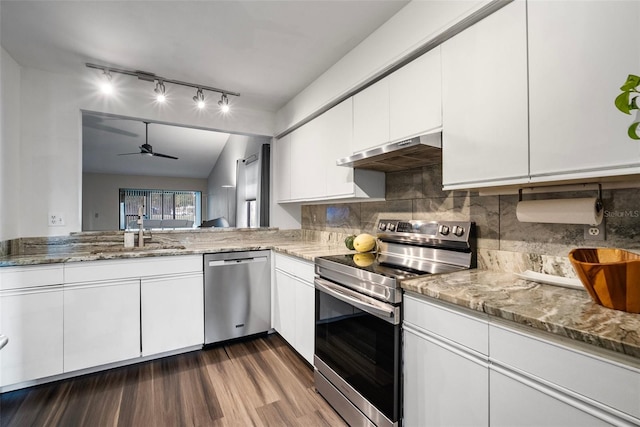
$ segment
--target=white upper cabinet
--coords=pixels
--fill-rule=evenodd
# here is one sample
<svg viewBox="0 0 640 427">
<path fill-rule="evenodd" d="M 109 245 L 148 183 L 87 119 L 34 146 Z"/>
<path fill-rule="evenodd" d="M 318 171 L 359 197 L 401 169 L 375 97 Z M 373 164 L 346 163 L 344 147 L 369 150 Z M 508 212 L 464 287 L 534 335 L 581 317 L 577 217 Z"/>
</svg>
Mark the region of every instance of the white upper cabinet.
<svg viewBox="0 0 640 427">
<path fill-rule="evenodd" d="M 440 47 L 436 47 L 393 73 L 353 96 L 353 152 L 357 152 L 418 135 L 442 127 L 442 80 Z"/>
<path fill-rule="evenodd" d="M 353 98 L 349 98 L 276 142 L 276 159 L 274 177 L 277 202 L 295 202 L 346 199 L 352 198 L 361 199 L 384 199 L 384 173 L 365 170 L 354 170 L 353 168 L 336 165 L 337 159 L 347 157 L 353 153 Z"/>
<path fill-rule="evenodd" d="M 443 184 L 447 189 L 523 183 L 528 181 L 528 121 L 526 5 L 524 1 L 516 0 L 442 44 Z"/>
<path fill-rule="evenodd" d="M 389 109 L 389 140 L 393 141 L 414 136 L 432 130 L 440 128 L 442 124 L 442 79 L 440 46 L 438 46 L 395 72 L 389 76 L 389 94 L 390 98 Z"/>
<path fill-rule="evenodd" d="M 328 195 L 338 196 L 352 194 L 354 190 L 354 172 L 353 168 L 338 166 L 335 164 L 337 159 L 346 157 L 351 155 L 353 150 L 353 98 L 349 98 L 316 119 L 319 121 L 321 129 L 321 143 L 325 146 L 324 161 L 326 180 L 326 191 Z"/>
<path fill-rule="evenodd" d="M 291 134 L 288 134 L 275 142 L 274 146 L 275 150 L 273 150 L 275 158 L 274 159 L 274 188 L 275 196 L 277 201 L 291 200 Z"/>
<path fill-rule="evenodd" d="M 389 78 L 388 77 L 379 81 L 353 96 L 353 152 L 358 152 L 390 142 L 390 138 L 389 127 L 390 129 L 389 112 L 390 99 L 389 92 Z"/>
<path fill-rule="evenodd" d="M 321 138 L 321 128 L 317 119 L 308 123 L 296 130 L 291 134 L 291 199 L 296 200 L 304 200 L 322 198 L 326 193 L 326 173 L 323 160 L 324 156 L 324 149 Z"/>
<path fill-rule="evenodd" d="M 640 144 L 627 136 L 627 129 L 635 117 L 626 115 L 615 109 L 614 100 L 628 75 L 640 73 L 640 50 L 637 33 L 640 23 L 640 1 L 530 1 L 528 5 L 530 108 L 530 156 L 532 181 L 548 181 L 548 175 L 555 175 L 560 179 L 597 177 L 639 172 L 629 170 L 629 167 L 640 167 Z"/>
</svg>

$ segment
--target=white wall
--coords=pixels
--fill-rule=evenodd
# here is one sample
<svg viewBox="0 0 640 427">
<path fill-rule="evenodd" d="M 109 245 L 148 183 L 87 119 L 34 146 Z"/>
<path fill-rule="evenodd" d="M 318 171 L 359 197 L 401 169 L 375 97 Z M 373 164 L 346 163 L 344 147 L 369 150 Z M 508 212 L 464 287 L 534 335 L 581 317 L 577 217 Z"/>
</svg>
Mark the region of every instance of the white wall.
<svg viewBox="0 0 640 427">
<path fill-rule="evenodd" d="M 327 104 L 344 95 L 371 77 L 418 48 L 453 24 L 489 2 L 489 0 L 429 0 L 413 0 L 300 93 L 276 113 L 276 135 L 304 119 Z"/>
<path fill-rule="evenodd" d="M 101 72 L 80 66 L 76 74 L 56 74 L 31 68 L 22 67 L 20 102 L 21 133 L 20 138 L 20 155 L 13 153 L 4 161 L 19 165 L 20 172 L 17 191 L 24 196 L 20 205 L 12 209 L 18 222 L 18 232 L 13 235 L 24 237 L 62 235 L 81 230 L 81 184 L 82 170 L 81 111 L 87 110 L 228 132 L 265 135 L 273 135 L 274 114 L 243 107 L 239 102 L 230 115 L 223 116 L 212 109 L 203 113 L 195 110 L 191 98 L 193 94 L 185 88 L 171 87 L 171 103 L 160 108 L 152 101 L 153 85 L 128 76 L 113 76 L 118 91 L 115 97 L 107 98 L 98 93 L 96 84 Z M 48 227 L 47 213 L 57 213 L 62 215 L 66 226 Z M 16 101 L 11 99 L 10 108 L 16 108 Z"/>
<path fill-rule="evenodd" d="M 202 203 L 203 209 L 202 216 L 206 216 L 207 179 L 163 177 L 84 173 L 82 189 L 82 231 L 100 231 L 117 230 L 119 226 L 119 188 L 126 188 L 201 191 L 203 199 Z"/>
<path fill-rule="evenodd" d="M 0 241 L 13 239 L 20 236 L 19 223 L 20 195 L 19 187 L 20 175 L 20 164 L 18 160 L 20 153 L 20 67 L 5 50 L 1 48 L 0 57 L 0 172 Z"/>
<path fill-rule="evenodd" d="M 247 157 L 255 153 L 259 152 L 261 146 L 266 143 L 270 143 L 271 138 L 265 137 L 253 137 L 238 135 L 230 135 L 226 144 L 211 172 L 208 178 L 208 219 L 214 219 L 219 217 L 223 217 L 227 218 L 231 226 L 235 226 L 236 220 L 236 202 L 236 161 Z M 229 185 L 233 188 L 222 188 Z"/>
</svg>

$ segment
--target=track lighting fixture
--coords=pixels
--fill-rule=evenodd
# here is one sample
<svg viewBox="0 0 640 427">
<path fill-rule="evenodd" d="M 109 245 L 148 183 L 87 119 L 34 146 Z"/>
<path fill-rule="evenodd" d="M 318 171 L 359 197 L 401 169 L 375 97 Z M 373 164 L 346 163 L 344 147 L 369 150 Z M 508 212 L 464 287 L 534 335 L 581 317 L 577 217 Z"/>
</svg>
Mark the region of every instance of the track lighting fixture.
<svg viewBox="0 0 640 427">
<path fill-rule="evenodd" d="M 103 69 L 103 78 L 101 83 L 100 86 L 101 92 L 108 95 L 112 93 L 113 93 L 113 85 L 111 81 L 112 77 L 108 69 Z"/>
<path fill-rule="evenodd" d="M 205 100 L 204 95 L 202 91 L 199 87 L 196 93 L 196 96 L 193 97 L 193 99 L 199 109 L 203 109 L 205 106 Z"/>
<path fill-rule="evenodd" d="M 229 101 L 225 93 L 224 92 L 221 96 L 221 98 L 218 102 L 218 104 L 220 108 L 223 113 L 228 113 L 230 109 L 229 102 Z"/>
<path fill-rule="evenodd" d="M 157 102 L 162 103 L 166 100 L 165 88 L 164 84 L 161 80 L 157 80 L 156 85 L 154 91 L 156 94 L 156 98 Z"/>
<path fill-rule="evenodd" d="M 166 96 L 165 83 L 169 83 L 194 88 L 197 90 L 196 94 L 193 98 L 199 109 L 205 109 L 205 98 L 204 91 L 216 92 L 221 94 L 221 98 L 218 104 L 222 112 L 227 113 L 230 109 L 228 95 L 240 97 L 239 93 L 213 87 L 171 79 L 159 76 L 153 73 L 137 70 L 121 69 L 88 63 L 84 64 L 89 68 L 99 69 L 103 71 L 103 81 L 100 86 L 103 93 L 113 93 L 113 86 L 111 82 L 111 73 L 117 73 L 124 74 L 136 77 L 140 80 L 151 82 L 155 82 L 155 87 L 154 91 L 158 102 L 166 102 Z"/>
</svg>

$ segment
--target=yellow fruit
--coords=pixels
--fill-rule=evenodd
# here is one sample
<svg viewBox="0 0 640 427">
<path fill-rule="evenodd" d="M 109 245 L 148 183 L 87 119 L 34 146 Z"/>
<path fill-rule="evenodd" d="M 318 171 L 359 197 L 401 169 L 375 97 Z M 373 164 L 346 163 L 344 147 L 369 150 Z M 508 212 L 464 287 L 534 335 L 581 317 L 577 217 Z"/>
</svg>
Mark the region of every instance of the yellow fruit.
<svg viewBox="0 0 640 427">
<path fill-rule="evenodd" d="M 361 267 L 367 267 L 371 265 L 375 260 L 375 254 L 368 252 L 366 253 L 357 253 L 353 255 L 353 260 L 355 264 Z"/>
<path fill-rule="evenodd" d="M 359 235 L 354 239 L 353 244 L 355 250 L 359 252 L 367 252 L 375 249 L 376 245 L 376 238 L 368 234 L 364 233 Z"/>
</svg>

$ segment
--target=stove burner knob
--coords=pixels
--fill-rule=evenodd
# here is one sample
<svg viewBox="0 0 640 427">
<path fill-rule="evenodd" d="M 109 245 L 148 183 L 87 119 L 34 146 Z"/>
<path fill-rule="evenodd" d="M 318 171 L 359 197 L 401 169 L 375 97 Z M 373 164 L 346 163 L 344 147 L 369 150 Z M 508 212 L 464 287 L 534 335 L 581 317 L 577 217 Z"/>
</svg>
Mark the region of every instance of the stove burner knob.
<svg viewBox="0 0 640 427">
<path fill-rule="evenodd" d="M 463 227 L 459 226 L 454 226 L 452 230 L 453 234 L 459 237 L 463 235 L 465 231 Z"/>
<path fill-rule="evenodd" d="M 380 222 L 379 225 L 379 230 L 384 231 L 386 230 L 386 224 L 382 222 Z"/>
<path fill-rule="evenodd" d="M 438 230 L 440 234 L 444 235 L 448 235 L 449 233 L 449 227 L 445 225 L 440 225 Z"/>
<path fill-rule="evenodd" d="M 392 232 L 395 231 L 395 227 L 396 228 L 394 223 L 388 223 L 387 226 L 387 230 Z"/>
</svg>

